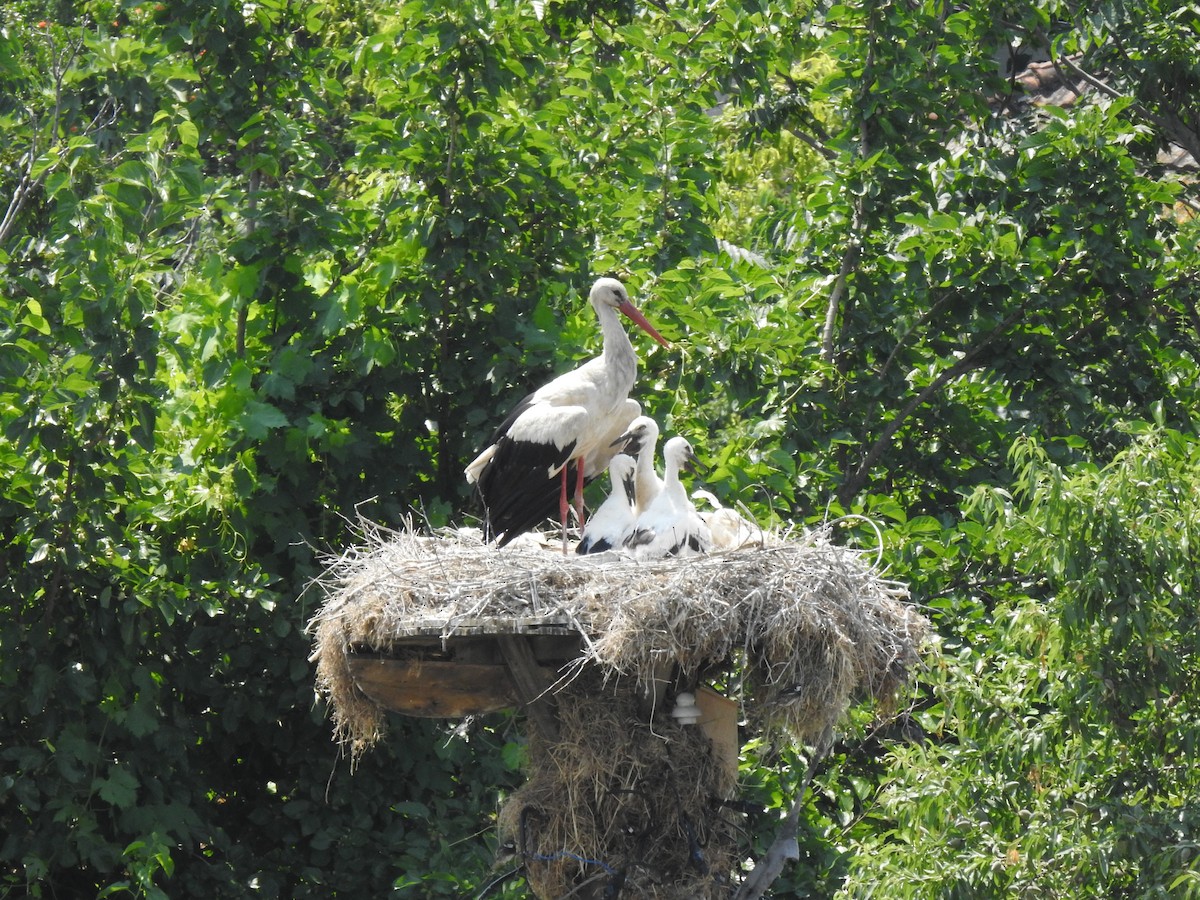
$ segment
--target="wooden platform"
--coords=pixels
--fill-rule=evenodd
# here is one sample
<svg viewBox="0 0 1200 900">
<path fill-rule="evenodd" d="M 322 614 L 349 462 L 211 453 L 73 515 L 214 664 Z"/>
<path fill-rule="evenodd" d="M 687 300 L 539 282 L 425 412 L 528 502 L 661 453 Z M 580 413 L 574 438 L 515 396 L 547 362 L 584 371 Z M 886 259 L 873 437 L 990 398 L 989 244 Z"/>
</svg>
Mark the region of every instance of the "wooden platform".
<svg viewBox="0 0 1200 900">
<path fill-rule="evenodd" d="M 583 639 L 576 626 L 560 615 L 535 617 L 446 621 L 433 619 L 407 624 L 404 633 L 396 636 L 387 654 L 372 653 L 364 648 L 352 648 L 347 661 L 355 683 L 364 694 L 384 708 L 410 716 L 456 718 L 521 706 L 536 716 L 533 708 L 558 678 L 564 665 L 579 657 Z"/>
<path fill-rule="evenodd" d="M 415 717 L 456 718 L 518 708 L 537 721 L 541 734 L 553 741 L 558 734 L 553 688 L 567 666 L 580 658 L 584 638 L 577 626 L 563 616 L 445 621 L 434 619 L 404 625 L 404 633 L 396 636 L 387 654 L 374 653 L 365 648 L 352 648 L 347 660 L 354 682 L 366 696 L 388 710 Z M 739 749 L 737 704 L 702 685 L 696 693 L 696 703 L 701 714 L 697 725 L 712 740 L 717 757 L 731 781 L 736 779 Z M 670 665 L 643 700 L 647 717 L 660 710 L 670 669 Z"/>
</svg>

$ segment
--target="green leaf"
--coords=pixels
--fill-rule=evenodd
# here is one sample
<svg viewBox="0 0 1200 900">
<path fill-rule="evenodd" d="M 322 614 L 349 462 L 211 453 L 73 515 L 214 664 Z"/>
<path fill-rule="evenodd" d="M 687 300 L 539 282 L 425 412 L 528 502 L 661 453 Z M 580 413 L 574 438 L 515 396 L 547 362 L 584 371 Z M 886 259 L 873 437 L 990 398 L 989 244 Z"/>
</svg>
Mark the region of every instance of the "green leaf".
<svg viewBox="0 0 1200 900">
<path fill-rule="evenodd" d="M 184 119 L 179 122 L 177 126 L 177 130 L 180 142 L 185 148 L 194 150 L 198 147 L 199 141 L 199 131 L 196 125 L 190 120 Z"/>
<path fill-rule="evenodd" d="M 138 782 L 136 778 L 124 768 L 118 765 L 110 766 L 108 777 L 97 779 L 93 784 L 93 788 L 104 801 L 119 808 L 127 808 L 135 805 L 137 794 Z"/>
<path fill-rule="evenodd" d="M 280 409 L 269 403 L 254 399 L 248 399 L 240 418 L 242 427 L 250 438 L 257 440 L 264 439 L 272 429 L 284 427 L 289 424 L 288 418 Z"/>
</svg>

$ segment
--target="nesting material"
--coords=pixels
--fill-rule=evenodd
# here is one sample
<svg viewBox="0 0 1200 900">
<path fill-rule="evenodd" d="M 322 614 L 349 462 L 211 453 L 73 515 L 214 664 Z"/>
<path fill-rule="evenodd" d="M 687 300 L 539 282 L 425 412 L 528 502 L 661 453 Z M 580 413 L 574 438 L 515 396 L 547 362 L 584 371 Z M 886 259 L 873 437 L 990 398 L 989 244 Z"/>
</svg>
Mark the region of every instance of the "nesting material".
<svg viewBox="0 0 1200 900">
<path fill-rule="evenodd" d="M 531 718 L 528 725 L 529 780 L 501 806 L 497 825 L 499 843 L 521 860 L 531 894 L 540 898 L 625 896 L 669 900 L 712 900 L 729 897 L 743 822 L 724 802 L 734 794 L 734 774 L 715 757 L 716 751 L 696 726 L 679 724 L 668 715 L 646 722 L 632 692 L 594 668 L 570 683 L 556 696 L 558 734 L 548 741 Z"/>
<path fill-rule="evenodd" d="M 328 600 L 313 621 L 318 690 L 330 699 L 336 736 L 360 753 L 383 735 L 384 711 L 354 686 L 347 655 L 354 652 L 387 652 L 399 635 L 439 622 L 443 636 L 452 636 L 457 622 L 559 614 L 584 636 L 578 671 L 594 666 L 605 678 L 618 677 L 645 690 L 673 669 L 678 681 L 689 682 L 731 663 L 741 674 L 735 693 L 752 725 L 763 730 L 781 730 L 802 743 L 836 722 L 855 698 L 888 703 L 905 679 L 929 626 L 925 619 L 904 601 L 905 586 L 882 577 L 862 551 L 832 543 L 831 528 L 823 527 L 792 537 L 769 535 L 755 545 L 701 557 L 640 562 L 614 555 L 566 556 L 528 540 L 497 551 L 468 530 L 424 536 L 413 531 L 392 532 L 364 522 L 361 543 L 330 562 L 320 582 Z"/>
<path fill-rule="evenodd" d="M 834 544 L 828 527 L 793 536 L 763 535 L 752 545 L 699 557 L 639 562 L 619 555 L 568 556 L 524 538 L 501 550 L 483 544 L 476 532 L 389 532 L 366 523 L 361 544 L 331 561 L 320 583 L 328 600 L 313 621 L 318 689 L 330 699 L 336 735 L 357 754 L 382 737 L 385 712 L 355 684 L 351 662 L 371 653 L 403 656 L 413 635 L 439 635 L 447 656 L 465 663 L 480 622 L 519 634 L 528 622 L 552 622 L 580 635 L 578 655 L 563 664 L 553 690 L 552 715 L 538 702 L 527 719 L 528 781 L 505 800 L 498 817 L 498 838 L 517 856 L 534 896 L 594 898 L 619 894 L 665 900 L 728 898 L 746 849 L 741 822 L 727 803 L 735 794 L 738 725 L 727 700 L 724 739 L 710 740 L 702 726 L 672 715 L 705 681 L 720 680 L 752 730 L 781 732 L 802 743 L 818 736 L 857 698 L 889 704 L 913 663 L 929 623 L 904 601 L 905 587 L 882 577 L 862 552 Z"/>
</svg>

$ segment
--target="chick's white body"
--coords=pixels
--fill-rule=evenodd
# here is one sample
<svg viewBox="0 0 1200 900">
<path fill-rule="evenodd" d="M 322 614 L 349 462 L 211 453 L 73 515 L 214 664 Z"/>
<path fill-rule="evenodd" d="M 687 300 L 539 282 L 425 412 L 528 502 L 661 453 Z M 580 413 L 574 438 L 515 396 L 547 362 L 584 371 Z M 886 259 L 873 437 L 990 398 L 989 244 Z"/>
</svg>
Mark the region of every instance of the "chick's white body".
<svg viewBox="0 0 1200 900">
<path fill-rule="evenodd" d="M 674 437 L 664 447 L 665 468 L 662 489 L 646 509 L 638 515 L 633 528 L 624 544 L 638 559 L 651 559 L 669 556 L 689 556 L 707 553 L 712 549 L 712 536 L 709 528 L 697 512 L 680 480 L 680 470 L 694 459 L 694 451 L 683 437 Z"/>
</svg>

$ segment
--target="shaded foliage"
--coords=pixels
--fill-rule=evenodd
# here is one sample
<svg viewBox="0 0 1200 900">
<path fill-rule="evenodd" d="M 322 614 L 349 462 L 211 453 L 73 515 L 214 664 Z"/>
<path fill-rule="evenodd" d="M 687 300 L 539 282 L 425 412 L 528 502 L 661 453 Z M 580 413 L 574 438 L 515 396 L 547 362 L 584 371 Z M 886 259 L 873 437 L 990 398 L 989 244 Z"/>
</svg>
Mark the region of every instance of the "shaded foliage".
<svg viewBox="0 0 1200 900">
<path fill-rule="evenodd" d="M 92 894 L 325 896 L 394 886 L 427 896 L 454 896 L 487 883 L 495 796 L 518 780 L 519 747 L 504 718 L 478 723 L 465 741 L 410 720 L 351 777 L 312 698 L 305 625 L 318 599 L 303 590 L 357 511 L 394 525 L 415 509 L 434 526 L 473 516 L 461 469 L 514 399 L 598 346 L 584 296 L 594 275 L 616 271 L 676 349 L 645 349 L 638 398 L 667 428 L 693 439 L 718 494 L 782 522 L 859 511 L 880 524 L 887 562 L 938 620 L 942 650 L 914 695 L 909 725 L 879 729 L 859 710 L 811 794 L 799 866 L 776 885 L 777 896 L 863 895 L 1194 891 L 1194 746 L 1197 343 L 1199 336 L 1195 181 L 1175 150 L 1195 150 L 1196 11 L 1162 4 L 972 3 L 757 4 L 366 2 L 167 4 L 21 2 L 0 11 L 0 711 L 0 885 L 43 897 Z M 794 748 L 749 747 L 743 764 L 749 795 L 768 811 L 747 818 L 748 847 L 760 853 L 804 766 Z M 1041 48 L 1090 89 L 1062 110 L 1023 103 L 994 50 L 1009 43 Z"/>
</svg>

